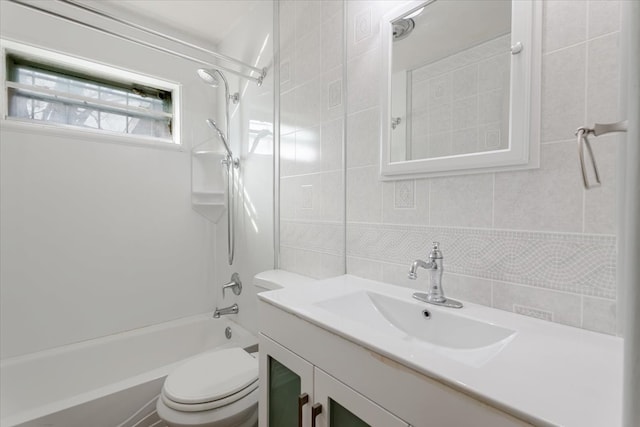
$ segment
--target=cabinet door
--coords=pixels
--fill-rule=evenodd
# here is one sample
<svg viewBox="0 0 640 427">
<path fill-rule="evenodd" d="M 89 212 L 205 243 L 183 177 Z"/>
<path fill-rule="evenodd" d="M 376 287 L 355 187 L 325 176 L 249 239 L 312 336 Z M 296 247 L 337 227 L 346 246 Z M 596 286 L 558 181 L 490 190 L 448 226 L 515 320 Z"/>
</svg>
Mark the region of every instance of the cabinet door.
<svg viewBox="0 0 640 427">
<path fill-rule="evenodd" d="M 260 333 L 260 347 L 259 358 L 260 380 L 259 425 L 263 427 L 310 427 L 311 412 L 310 408 L 313 401 L 313 366 L 298 356 L 273 341 Z"/>
<path fill-rule="evenodd" d="M 321 405 L 321 412 L 315 417 L 315 426 L 320 427 L 409 427 L 406 423 L 376 404 L 318 368 L 315 368 L 314 387 L 314 411 L 318 410 L 317 404 Z"/>
</svg>

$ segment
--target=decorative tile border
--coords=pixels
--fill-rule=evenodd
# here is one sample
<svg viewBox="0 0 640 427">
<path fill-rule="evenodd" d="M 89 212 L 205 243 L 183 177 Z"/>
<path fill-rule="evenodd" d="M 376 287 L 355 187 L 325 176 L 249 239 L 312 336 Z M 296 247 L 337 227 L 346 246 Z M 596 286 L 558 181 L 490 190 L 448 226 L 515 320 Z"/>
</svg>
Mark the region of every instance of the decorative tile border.
<svg viewBox="0 0 640 427">
<path fill-rule="evenodd" d="M 445 258 L 445 268 L 450 272 L 489 279 L 529 285 L 543 288 L 610 299 L 616 299 L 616 236 L 479 229 L 348 223 L 347 228 L 347 255 L 362 258 L 408 265 L 413 259 L 426 257 L 432 241 L 439 241 Z"/>
<path fill-rule="evenodd" d="M 548 311 L 526 306 L 521 305 L 517 304 L 513 304 L 513 312 L 519 314 L 524 315 L 535 318 L 548 321 L 553 321 L 553 312 Z"/>
</svg>

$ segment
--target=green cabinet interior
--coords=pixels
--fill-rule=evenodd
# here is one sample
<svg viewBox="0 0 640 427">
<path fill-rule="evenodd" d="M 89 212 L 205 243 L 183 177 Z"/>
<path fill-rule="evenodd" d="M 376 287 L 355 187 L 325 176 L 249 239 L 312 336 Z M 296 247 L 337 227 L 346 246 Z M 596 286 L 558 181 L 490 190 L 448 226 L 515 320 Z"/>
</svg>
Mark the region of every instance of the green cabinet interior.
<svg viewBox="0 0 640 427">
<path fill-rule="evenodd" d="M 268 402 L 269 426 L 278 427 L 298 427 L 298 422 L 297 403 L 298 397 L 301 392 L 301 378 L 275 359 L 269 356 L 269 397 Z"/>
<path fill-rule="evenodd" d="M 330 402 L 329 419 L 330 417 L 329 426 L 332 427 L 370 427 L 370 426 L 338 403 L 331 399 L 330 398 Z"/>
</svg>

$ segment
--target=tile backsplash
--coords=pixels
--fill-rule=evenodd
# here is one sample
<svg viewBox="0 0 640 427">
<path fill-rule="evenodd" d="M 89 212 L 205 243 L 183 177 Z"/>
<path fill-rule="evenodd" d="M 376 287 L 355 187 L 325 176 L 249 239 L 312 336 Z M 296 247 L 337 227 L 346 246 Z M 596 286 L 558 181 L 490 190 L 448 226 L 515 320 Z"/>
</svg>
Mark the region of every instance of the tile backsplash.
<svg viewBox="0 0 640 427">
<path fill-rule="evenodd" d="M 584 123 L 618 121 L 620 5 L 618 1 L 543 1 L 543 16 L 541 112 L 541 167 L 534 170 L 388 182 L 379 181 L 381 42 L 378 22 L 395 1 L 336 1 L 280 1 L 281 71 L 286 63 L 288 81 L 281 72 L 281 250 L 282 268 L 322 278 L 345 272 L 349 273 L 415 288 L 425 288 L 428 274 L 421 274 L 416 282 L 405 278 L 410 261 L 427 256 L 431 241 L 440 241 L 445 261 L 444 289 L 450 296 L 532 317 L 612 334 L 620 333 L 616 325 L 617 314 L 615 212 L 615 181 L 616 137 L 603 137 L 594 144 L 604 182 L 602 187 L 586 192 L 582 188 L 573 132 Z M 307 70 L 311 75 L 298 75 L 290 70 Z M 346 183 L 343 178 L 343 161 L 346 165 Z M 342 192 L 346 191 L 346 208 Z"/>
</svg>

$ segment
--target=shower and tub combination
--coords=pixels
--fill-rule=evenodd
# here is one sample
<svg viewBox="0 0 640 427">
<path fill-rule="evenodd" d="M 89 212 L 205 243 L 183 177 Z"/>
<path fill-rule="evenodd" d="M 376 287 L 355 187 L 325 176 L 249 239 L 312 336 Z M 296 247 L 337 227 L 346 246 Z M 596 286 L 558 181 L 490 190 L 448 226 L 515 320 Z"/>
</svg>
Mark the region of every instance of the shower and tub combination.
<svg viewBox="0 0 640 427">
<path fill-rule="evenodd" d="M 240 158 L 234 157 L 230 146 L 230 121 L 229 102 L 233 100 L 234 104 L 239 102 L 239 93 L 230 94 L 228 82 L 222 71 L 218 69 L 206 69 L 202 68 L 197 70 L 198 76 L 207 84 L 215 88 L 219 87 L 221 79 L 224 84 L 225 94 L 225 124 L 226 136 L 217 125 L 215 121 L 210 118 L 206 119 L 207 125 L 213 129 L 223 144 L 225 151 L 225 156 L 221 163 L 225 167 L 227 182 L 226 196 L 227 204 L 227 236 L 228 264 L 232 266 L 235 255 L 235 185 L 236 171 L 240 165 Z"/>
<path fill-rule="evenodd" d="M 224 157 L 221 163 L 225 169 L 227 182 L 226 194 L 227 214 L 227 246 L 228 264 L 233 265 L 235 254 L 235 226 L 236 204 L 236 190 L 237 172 L 240 167 L 240 159 L 234 156 L 230 145 L 231 141 L 230 132 L 230 102 L 237 104 L 240 100 L 240 95 L 238 92 L 230 93 L 228 81 L 223 72 L 217 68 L 209 69 L 201 68 L 197 70 L 197 74 L 204 83 L 214 88 L 219 88 L 222 82 L 224 86 L 225 126 L 225 131 L 223 132 L 214 119 L 208 118 L 204 122 L 214 131 L 219 139 L 222 143 L 224 150 Z M 256 136 L 250 152 L 254 150 L 261 138 L 273 134 L 269 131 L 263 130 L 256 135 Z M 261 86 L 263 80 L 266 75 L 266 70 L 263 69 L 260 78 L 256 80 L 256 85 Z"/>
<path fill-rule="evenodd" d="M 193 419 L 192 415 L 207 412 L 207 417 L 237 410 L 239 405 L 249 408 L 253 418 L 257 401 L 257 360 L 249 353 L 256 350 L 257 338 L 225 315 L 223 308 L 216 320 L 210 312 L 116 334 L 5 359 L 0 364 L 0 376 L 2 380 L 0 420 L 2 427 L 47 425 L 59 427 L 114 426 L 123 427 L 172 425 L 157 415 L 158 395 L 163 405 L 163 416 L 171 417 L 176 414 Z M 234 188 L 239 162 L 231 150 L 229 104 L 238 101 L 238 94 L 229 95 L 229 85 L 225 75 L 234 74 L 244 80 L 261 85 L 267 69 L 254 67 L 241 61 L 175 38 L 109 14 L 90 5 L 69 0 L 60 0 L 61 4 L 107 19 L 153 36 L 136 39 L 131 31 L 119 32 L 94 24 L 95 20 L 80 20 L 48 9 L 49 4 L 15 1 L 20 6 L 142 47 L 186 60 L 200 68 L 198 74 L 210 86 L 225 85 L 226 127 L 220 126 L 211 118 L 201 125 L 211 127 L 221 142 L 225 153 L 222 164 L 227 173 L 228 257 L 229 266 L 234 262 L 235 246 L 235 209 L 238 196 Z M 192 396 L 182 397 L 181 376 L 186 373 L 187 378 L 203 377 L 198 369 L 203 366 L 230 373 L 244 371 L 246 396 L 216 386 L 214 379 L 210 395 L 202 402 L 194 402 Z M 176 372 L 178 381 L 167 381 L 165 393 L 160 393 L 169 375 Z M 178 51 L 166 48 L 177 44 L 188 48 Z M 167 44 L 149 42 L 158 38 L 172 42 Z M 238 71 L 221 63 L 231 63 Z M 196 370 L 195 377 L 190 377 L 194 365 Z"/>
<path fill-rule="evenodd" d="M 0 364 L 1 390 L 0 424 L 4 427 L 21 426 L 25 427 L 46 425 L 58 427 L 107 426 L 122 427 L 151 426 L 158 394 L 168 374 L 187 361 L 203 353 L 234 348 L 251 348 L 257 344 L 256 337 L 232 321 L 225 319 L 212 319 L 211 314 L 202 314 L 118 334 L 3 360 Z"/>
</svg>

